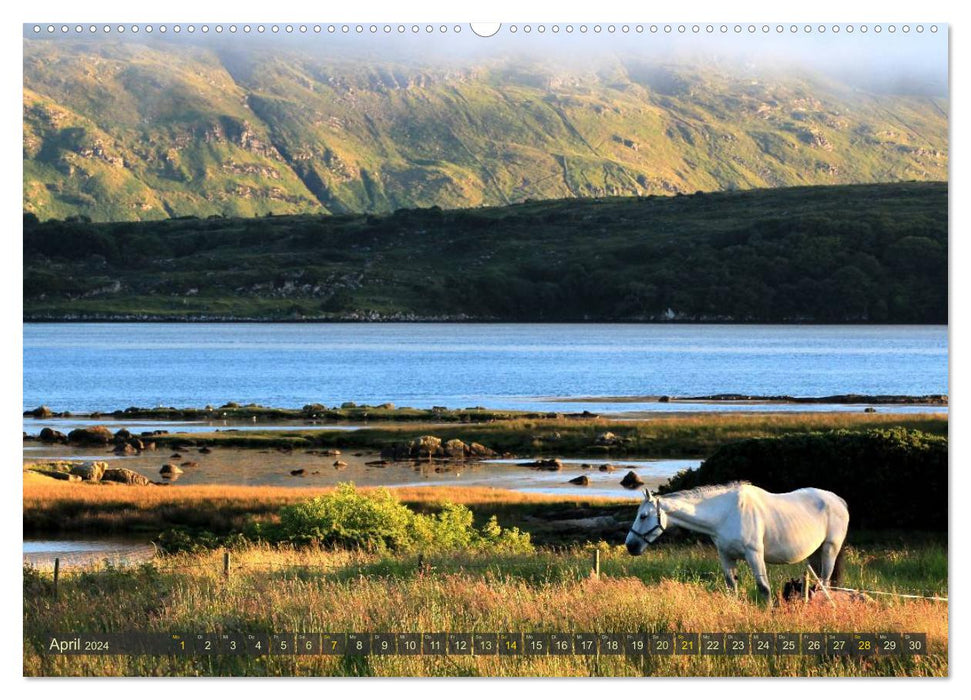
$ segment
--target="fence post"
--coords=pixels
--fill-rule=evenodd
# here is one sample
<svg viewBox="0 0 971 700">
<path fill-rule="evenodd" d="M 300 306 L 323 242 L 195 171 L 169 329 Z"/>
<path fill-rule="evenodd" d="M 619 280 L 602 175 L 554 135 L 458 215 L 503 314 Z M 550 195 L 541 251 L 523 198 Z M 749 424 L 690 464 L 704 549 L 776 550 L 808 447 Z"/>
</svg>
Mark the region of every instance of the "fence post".
<svg viewBox="0 0 971 700">
<path fill-rule="evenodd" d="M 599 580 L 600 576 L 600 551 L 598 547 L 593 553 L 593 561 L 592 574 L 595 579 Z"/>
<path fill-rule="evenodd" d="M 808 567 L 804 572 L 803 579 L 803 597 L 804 603 L 808 603 L 809 599 L 810 580 L 810 576 Z"/>
<path fill-rule="evenodd" d="M 224 577 L 228 579 L 230 574 L 231 560 L 231 556 L 228 550 L 224 552 L 223 563 L 223 573 Z"/>
<path fill-rule="evenodd" d="M 56 557 L 54 561 L 53 580 L 53 593 L 55 598 L 59 597 L 58 596 L 59 570 L 60 569 L 59 558 Z"/>
</svg>

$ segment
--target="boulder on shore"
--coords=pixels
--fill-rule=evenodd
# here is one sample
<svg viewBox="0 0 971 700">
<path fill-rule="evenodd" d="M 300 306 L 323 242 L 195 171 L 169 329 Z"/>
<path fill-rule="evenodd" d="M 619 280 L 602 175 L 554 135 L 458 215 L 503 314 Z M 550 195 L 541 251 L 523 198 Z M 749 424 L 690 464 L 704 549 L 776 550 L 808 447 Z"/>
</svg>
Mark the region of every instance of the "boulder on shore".
<svg viewBox="0 0 971 700">
<path fill-rule="evenodd" d="M 396 461 L 444 458 L 451 460 L 462 460 L 494 457 L 496 453 L 478 442 L 466 443 L 459 439 L 455 438 L 443 442 L 441 438 L 430 435 L 424 435 L 407 442 L 400 442 L 385 446 L 381 451 L 380 456 L 383 460 Z"/>
<path fill-rule="evenodd" d="M 496 456 L 495 451 L 477 442 L 473 442 L 467 445 L 467 455 L 474 458 L 491 458 Z"/>
<path fill-rule="evenodd" d="M 443 455 L 442 440 L 437 437 L 429 435 L 425 435 L 412 440 L 409 446 L 410 456 L 420 458 L 427 458 Z"/>
<path fill-rule="evenodd" d="M 634 489 L 642 486 L 645 482 L 633 471 L 629 471 L 623 478 L 620 483 L 624 487 L 630 489 Z"/>
<path fill-rule="evenodd" d="M 597 436 L 595 444 L 601 446 L 613 446 L 622 444 L 625 439 L 611 432 L 607 431 Z"/>
<path fill-rule="evenodd" d="M 68 437 L 61 432 L 48 427 L 46 427 L 41 430 L 39 437 L 40 441 L 46 443 L 65 443 L 68 441 Z"/>
<path fill-rule="evenodd" d="M 70 473 L 77 476 L 84 481 L 97 482 L 101 481 L 108 467 L 108 463 L 103 461 L 88 461 L 80 464 L 76 464 L 71 467 Z"/>
<path fill-rule="evenodd" d="M 59 471 L 43 471 L 39 470 L 34 472 L 35 473 L 55 479 L 72 482 L 80 482 L 81 478 L 78 475 Z"/>
<path fill-rule="evenodd" d="M 111 430 L 104 426 L 95 426 L 74 429 L 68 435 L 68 441 L 72 443 L 87 445 L 106 445 L 113 441 L 114 435 Z"/>
<path fill-rule="evenodd" d="M 124 468 L 110 468 L 105 470 L 101 480 L 103 482 L 116 482 L 129 485 L 146 486 L 152 484 L 149 479 L 132 470 Z"/>
<path fill-rule="evenodd" d="M 451 459 L 465 460 L 467 453 L 467 447 L 463 441 L 459 439 L 450 439 L 444 444 L 443 449 L 445 456 Z"/>
</svg>

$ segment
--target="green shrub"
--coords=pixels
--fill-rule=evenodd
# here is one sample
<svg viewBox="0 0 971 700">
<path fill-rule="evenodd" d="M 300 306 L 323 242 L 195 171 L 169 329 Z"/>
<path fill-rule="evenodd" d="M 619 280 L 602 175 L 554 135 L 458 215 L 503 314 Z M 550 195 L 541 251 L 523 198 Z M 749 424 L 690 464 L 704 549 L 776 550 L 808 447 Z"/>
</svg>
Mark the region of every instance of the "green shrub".
<svg viewBox="0 0 971 700">
<path fill-rule="evenodd" d="M 870 529 L 906 529 L 946 531 L 948 522 L 948 442 L 946 437 L 930 435 L 917 431 L 898 428 L 861 432 L 839 431 L 750 439 L 724 445 L 696 469 L 681 471 L 659 490 L 663 493 L 743 479 L 772 492 L 783 492 L 810 486 L 830 490 L 846 500 L 849 508 L 851 527 Z"/>
<path fill-rule="evenodd" d="M 524 552 L 532 549 L 529 534 L 520 532 L 518 528 L 502 529 L 493 516 L 480 530 L 474 526 L 472 513 L 466 506 L 446 503 L 435 514 L 417 514 L 402 504 L 385 488 L 366 493 L 358 492 L 352 483 L 339 484 L 334 492 L 305 502 L 285 507 L 280 512 L 280 525 L 272 531 L 264 529 L 260 535 L 268 539 L 299 544 L 315 544 L 380 551 L 445 551 L 465 549 L 481 549 Z"/>
</svg>

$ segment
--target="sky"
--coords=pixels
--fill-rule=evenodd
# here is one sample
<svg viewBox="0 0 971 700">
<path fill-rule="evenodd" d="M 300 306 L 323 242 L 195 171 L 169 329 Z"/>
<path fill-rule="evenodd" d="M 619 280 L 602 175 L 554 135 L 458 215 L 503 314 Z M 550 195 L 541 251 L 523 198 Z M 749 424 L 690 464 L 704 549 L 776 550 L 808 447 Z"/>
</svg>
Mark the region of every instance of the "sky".
<svg viewBox="0 0 971 700">
<path fill-rule="evenodd" d="M 408 24 L 400 34 L 395 24 L 387 34 L 381 24 L 372 35 L 369 25 L 363 25 L 363 34 L 356 34 L 357 25 L 350 25 L 346 35 L 338 24 L 332 34 L 324 24 L 316 34 L 311 24 L 303 35 L 297 24 L 289 35 L 282 24 L 275 35 L 267 24 L 263 35 L 256 32 L 257 23 L 247 35 L 238 24 L 236 33 L 230 33 L 228 23 L 218 35 L 213 24 L 205 35 L 197 23 L 191 35 L 184 24 L 180 33 L 160 34 L 156 25 L 152 34 L 130 32 L 105 34 L 101 27 L 92 35 L 86 26 L 79 36 L 70 24 L 68 33 L 62 35 L 59 24 L 51 36 L 45 24 L 38 35 L 31 24 L 23 26 L 25 37 L 77 41 L 80 35 L 85 42 L 128 41 L 163 41 L 170 44 L 203 45 L 248 50 L 273 47 L 326 57 L 408 61 L 426 64 L 463 64 L 485 60 L 516 59 L 547 62 L 564 69 L 587 69 L 609 59 L 675 62 L 701 58 L 758 69 L 804 70 L 824 74 L 868 91 L 948 95 L 948 25 L 923 26 L 924 32 L 889 31 L 889 25 L 867 25 L 866 33 L 858 23 L 850 33 L 844 23 L 836 34 L 830 24 L 822 34 L 817 24 L 807 33 L 804 25 L 784 25 L 781 34 L 776 25 L 758 26 L 728 24 L 723 34 L 721 24 L 699 26 L 697 34 L 690 23 L 679 33 L 679 25 L 670 25 L 671 32 L 665 32 L 665 25 L 629 24 L 625 34 L 622 25 L 596 25 L 560 24 L 556 33 L 548 23 L 541 34 L 538 24 L 506 24 L 491 38 L 478 37 L 465 24 L 457 34 L 452 24 L 444 34 L 436 24 L 430 34 L 422 24 L 416 34 Z"/>
</svg>

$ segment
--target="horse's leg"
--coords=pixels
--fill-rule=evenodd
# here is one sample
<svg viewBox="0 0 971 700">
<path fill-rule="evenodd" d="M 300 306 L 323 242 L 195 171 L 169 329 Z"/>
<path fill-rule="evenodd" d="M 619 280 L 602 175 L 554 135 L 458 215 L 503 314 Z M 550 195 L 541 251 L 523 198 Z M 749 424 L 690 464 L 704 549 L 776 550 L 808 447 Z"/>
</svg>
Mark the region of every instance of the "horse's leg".
<svg viewBox="0 0 971 700">
<path fill-rule="evenodd" d="M 820 548 L 820 570 L 819 574 L 823 584 L 828 586 L 834 571 L 836 559 L 840 546 L 833 542 L 825 541 Z"/>
<path fill-rule="evenodd" d="M 765 595 L 771 603 L 771 591 L 764 558 L 764 553 L 762 549 L 746 548 L 745 558 L 752 571 L 755 578 L 759 592 Z"/>
<path fill-rule="evenodd" d="M 737 594 L 737 585 L 736 560 L 730 557 L 725 553 L 720 550 L 718 552 L 722 568 L 724 573 L 726 584 L 730 592 Z"/>
</svg>

